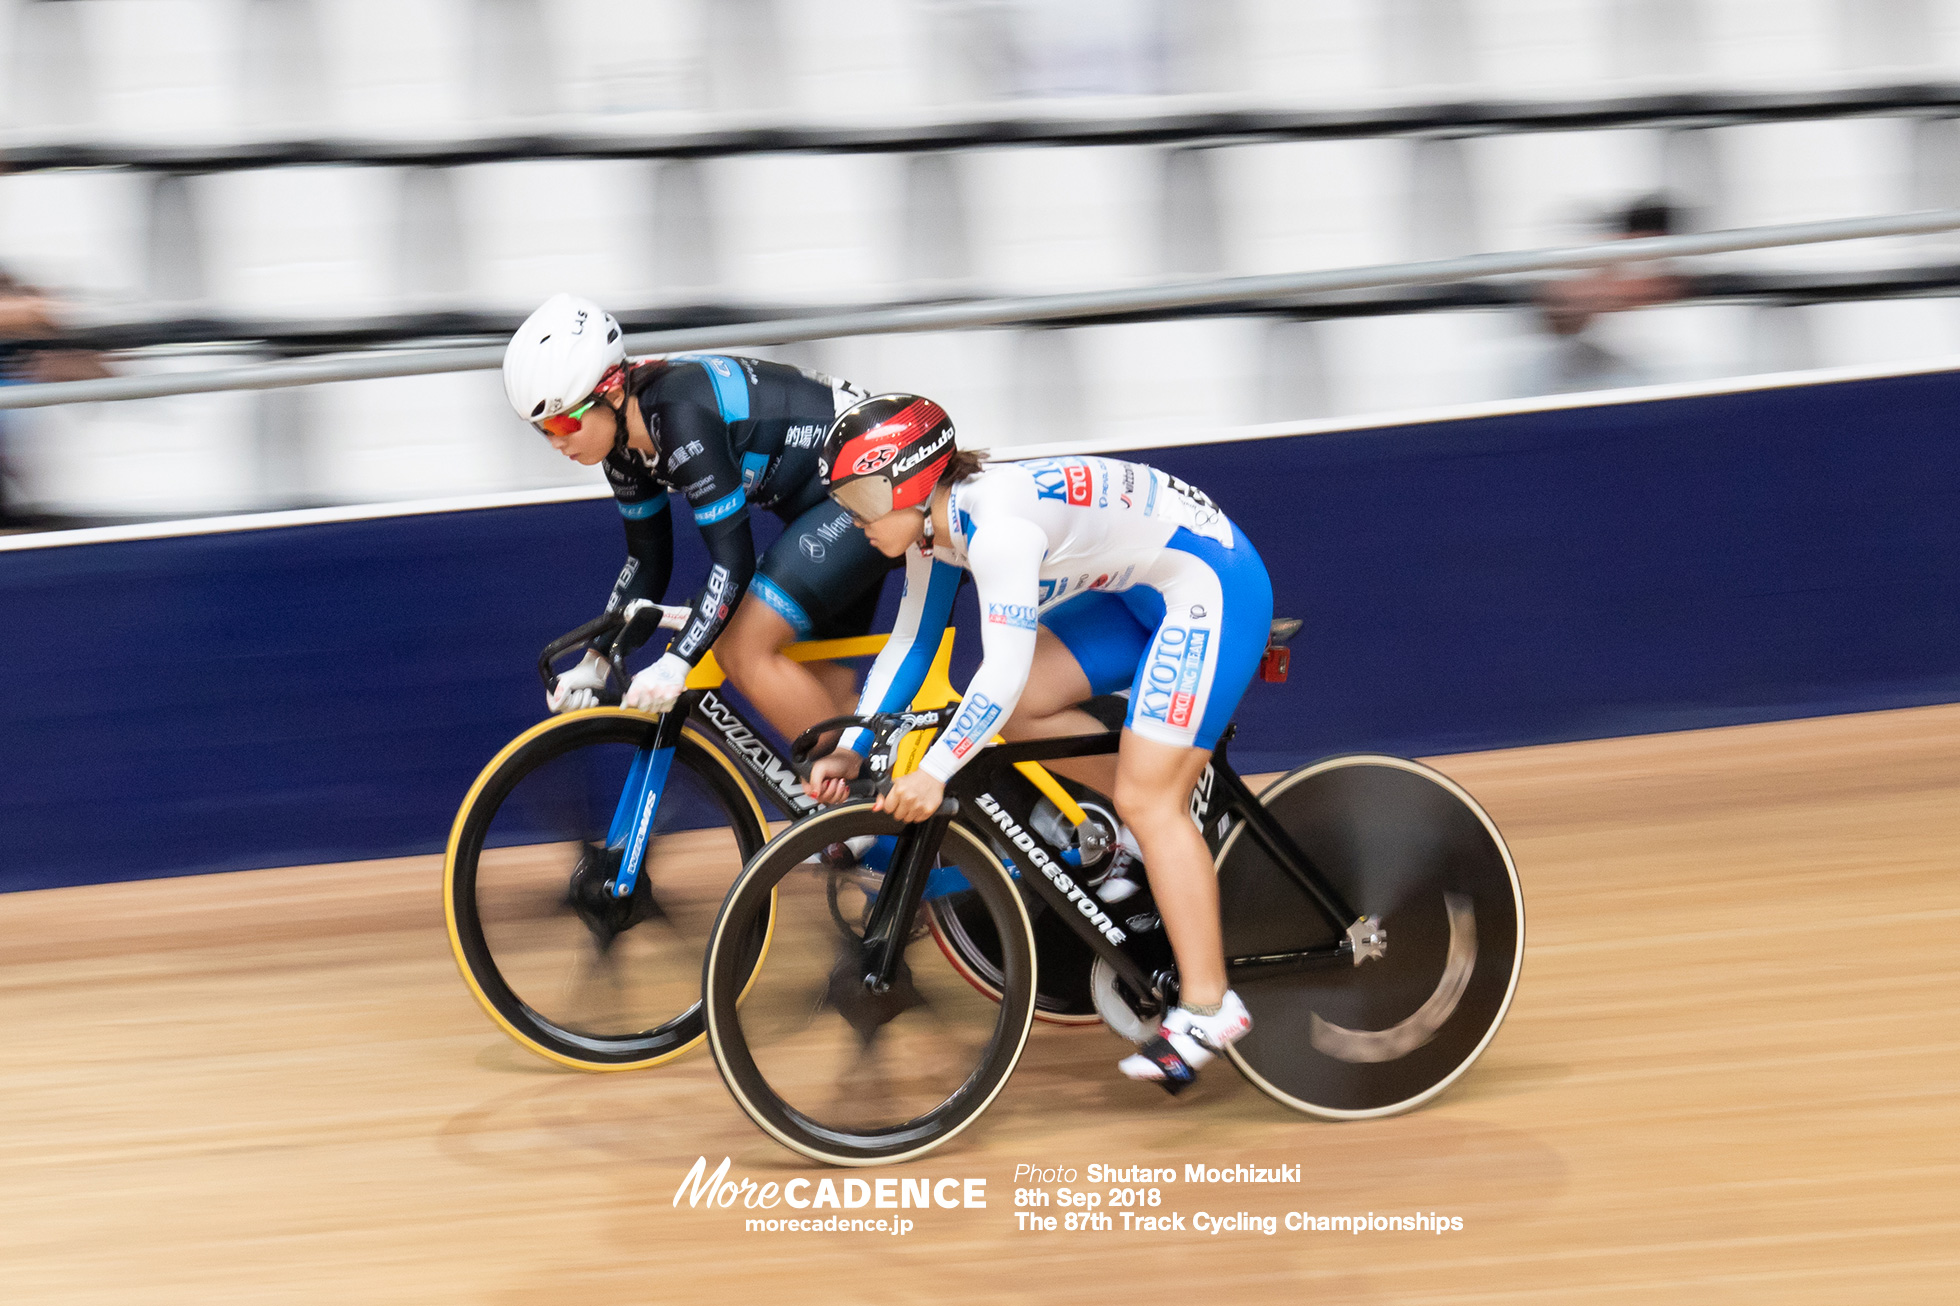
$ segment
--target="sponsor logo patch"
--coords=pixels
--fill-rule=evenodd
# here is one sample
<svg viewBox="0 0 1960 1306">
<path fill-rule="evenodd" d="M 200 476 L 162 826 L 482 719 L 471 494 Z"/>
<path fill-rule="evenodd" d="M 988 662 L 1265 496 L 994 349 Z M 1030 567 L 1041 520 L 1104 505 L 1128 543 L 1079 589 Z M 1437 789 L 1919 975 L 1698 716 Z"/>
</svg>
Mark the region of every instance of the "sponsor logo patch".
<svg viewBox="0 0 1960 1306">
<path fill-rule="evenodd" d="M 1182 729 L 1190 724 L 1210 634 L 1208 630 L 1166 625 L 1160 629 L 1147 659 L 1140 710 L 1145 717 Z"/>
<path fill-rule="evenodd" d="M 957 758 L 964 758 L 977 743 L 984 743 L 991 733 L 991 728 L 1001 715 L 1001 708 L 983 694 L 969 694 L 947 735 L 953 755 Z"/>
<path fill-rule="evenodd" d="M 800 551 L 811 560 L 820 562 L 825 558 L 827 551 L 825 544 L 814 536 L 806 533 L 801 535 L 798 542 Z"/>
<path fill-rule="evenodd" d="M 998 624 L 1017 629 L 1034 630 L 1037 624 L 1037 610 L 1034 605 L 1016 604 L 988 604 L 987 619 L 990 624 Z"/>
</svg>

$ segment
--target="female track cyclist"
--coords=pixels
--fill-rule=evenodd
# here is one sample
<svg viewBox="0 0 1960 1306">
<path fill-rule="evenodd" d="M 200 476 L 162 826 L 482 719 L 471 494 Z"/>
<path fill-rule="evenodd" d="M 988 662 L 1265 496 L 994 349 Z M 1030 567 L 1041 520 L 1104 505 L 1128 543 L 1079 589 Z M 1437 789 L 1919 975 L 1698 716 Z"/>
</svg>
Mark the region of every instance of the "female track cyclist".
<svg viewBox="0 0 1960 1306">
<path fill-rule="evenodd" d="M 561 293 L 538 308 L 511 339 L 503 369 L 507 397 L 518 416 L 533 424 L 562 454 L 582 464 L 603 466 L 623 517 L 629 555 L 608 603 L 608 612 L 639 598 L 662 599 L 670 579 L 673 555 L 670 492 L 683 497 L 710 553 L 710 570 L 692 605 L 695 613 L 662 657 L 633 677 L 625 706 L 659 712 L 672 707 L 690 671 L 712 645 L 731 682 L 789 738 L 854 702 L 854 678 L 847 666 L 792 661 L 782 651 L 792 640 L 863 635 L 871 625 L 889 562 L 872 549 L 844 511 L 827 499 L 819 459 L 822 440 L 839 413 L 864 398 L 863 390 L 819 374 L 751 358 L 690 354 L 629 362 L 618 322 L 592 301 Z M 594 647 L 581 664 L 558 678 L 547 704 L 555 712 L 591 706 L 606 683 L 608 666 Z M 769 508 L 785 521 L 785 531 L 757 562 L 749 521 L 752 507 Z"/>
<path fill-rule="evenodd" d="M 1249 540 L 1207 496 L 1164 472 L 1139 464 L 1089 456 L 993 464 L 956 448 L 954 427 L 939 405 L 918 396 L 886 394 L 841 413 L 823 446 L 831 496 L 859 522 L 876 550 L 906 560 L 906 588 L 892 638 L 873 666 L 858 706 L 861 715 L 902 709 L 915 694 L 950 616 L 960 568 L 973 574 L 982 617 L 983 662 L 967 687 L 962 710 L 915 771 L 898 779 L 878 807 L 907 822 L 922 821 L 940 806 L 946 781 L 996 733 L 1014 739 L 1097 733 L 1105 728 L 1075 704 L 1126 687 L 1131 697 L 1118 754 L 1057 767 L 1109 795 L 1139 847 L 1180 970 L 1180 1004 L 1165 1015 L 1160 1036 L 1119 1065 L 1125 1075 L 1178 1089 L 1252 1025 L 1245 1007 L 1227 987 L 1215 874 L 1204 839 L 1188 815 L 1189 797 L 1260 660 L 1269 636 L 1273 597 L 1266 569 Z M 813 766 L 809 792 L 823 802 L 839 802 L 861 763 L 859 732 Z"/>
</svg>

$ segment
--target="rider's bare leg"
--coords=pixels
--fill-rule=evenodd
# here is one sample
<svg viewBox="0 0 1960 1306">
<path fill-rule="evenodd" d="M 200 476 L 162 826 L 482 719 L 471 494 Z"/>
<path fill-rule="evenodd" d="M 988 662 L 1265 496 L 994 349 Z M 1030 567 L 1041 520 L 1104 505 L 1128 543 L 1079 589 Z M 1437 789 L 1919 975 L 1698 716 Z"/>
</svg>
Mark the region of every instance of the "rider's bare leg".
<svg viewBox="0 0 1960 1306">
<path fill-rule="evenodd" d="M 783 617 L 751 594 L 746 596 L 715 645 L 714 652 L 730 681 L 786 739 L 792 739 L 821 720 L 855 712 L 854 676 L 849 668 L 835 663 L 798 663 L 783 655 L 782 649 L 796 640 L 796 632 Z"/>
<path fill-rule="evenodd" d="M 1038 627 L 1036 647 L 1027 685 L 1010 719 L 1000 730 L 1008 741 L 1106 733 L 1107 726 L 1075 705 L 1091 696 L 1091 685 L 1072 652 L 1046 626 Z M 1113 796 L 1117 773 L 1116 754 L 1043 762 L 1045 768 L 1075 780 L 1103 794 Z"/>
<path fill-rule="evenodd" d="M 1190 796 L 1210 757 L 1210 750 L 1151 741 L 1124 729 L 1113 795 L 1118 813 L 1138 840 L 1156 906 L 1169 936 L 1178 965 L 1181 1005 L 1209 1006 L 1222 1001 L 1227 990 L 1216 874 L 1204 838 L 1189 816 Z"/>
</svg>

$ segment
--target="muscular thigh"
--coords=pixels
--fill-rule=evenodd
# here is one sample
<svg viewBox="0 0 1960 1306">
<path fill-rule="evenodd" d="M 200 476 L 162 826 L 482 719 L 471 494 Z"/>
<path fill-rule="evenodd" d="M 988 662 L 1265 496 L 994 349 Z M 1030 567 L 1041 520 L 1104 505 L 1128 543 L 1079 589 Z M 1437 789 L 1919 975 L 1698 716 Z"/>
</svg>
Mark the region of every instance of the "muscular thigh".
<svg viewBox="0 0 1960 1306">
<path fill-rule="evenodd" d="M 874 618 L 884 577 L 897 564 L 876 551 L 843 509 L 826 499 L 797 516 L 762 556 L 750 594 L 781 616 L 799 639 L 839 638 L 867 633 Z"/>
</svg>

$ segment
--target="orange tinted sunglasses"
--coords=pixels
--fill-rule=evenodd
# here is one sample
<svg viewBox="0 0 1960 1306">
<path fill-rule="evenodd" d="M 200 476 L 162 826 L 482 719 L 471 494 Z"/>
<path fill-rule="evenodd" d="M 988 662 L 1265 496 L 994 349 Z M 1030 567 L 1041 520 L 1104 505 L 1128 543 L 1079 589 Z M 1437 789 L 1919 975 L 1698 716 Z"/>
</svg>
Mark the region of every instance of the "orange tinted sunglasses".
<svg viewBox="0 0 1960 1306">
<path fill-rule="evenodd" d="M 584 402 L 566 412 L 541 419 L 534 424 L 541 432 L 553 436 L 570 436 L 577 433 L 581 426 L 583 417 L 600 401 L 596 394 Z"/>
</svg>

